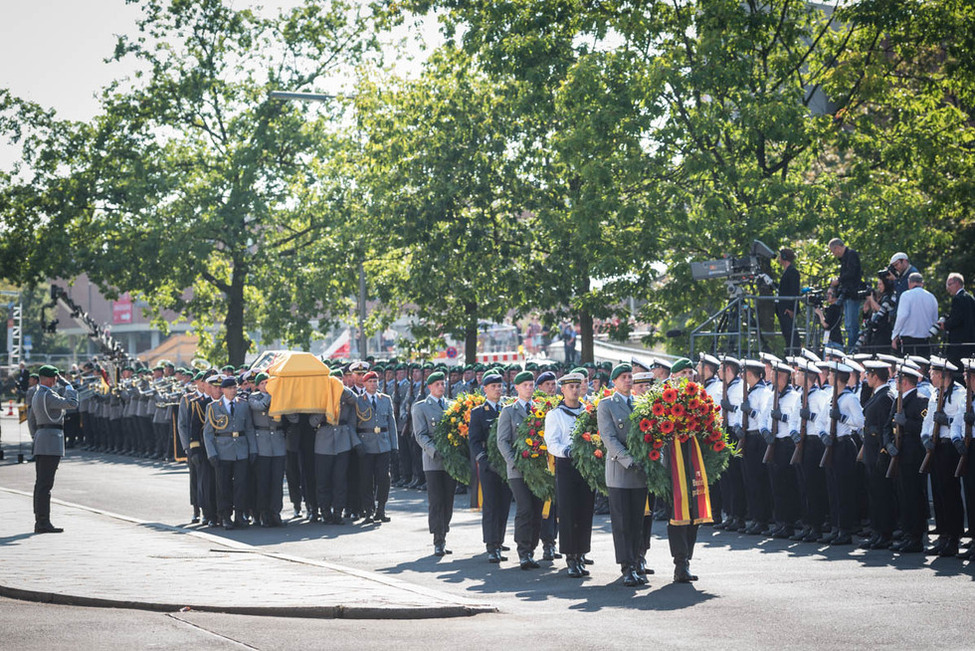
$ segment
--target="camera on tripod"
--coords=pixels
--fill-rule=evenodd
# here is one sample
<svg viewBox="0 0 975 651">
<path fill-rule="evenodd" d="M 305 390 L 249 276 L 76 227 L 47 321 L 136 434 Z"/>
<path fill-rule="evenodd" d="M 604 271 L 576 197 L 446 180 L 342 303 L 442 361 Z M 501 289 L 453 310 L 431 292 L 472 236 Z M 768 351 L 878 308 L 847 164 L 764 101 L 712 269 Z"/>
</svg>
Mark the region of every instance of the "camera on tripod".
<svg viewBox="0 0 975 651">
<path fill-rule="evenodd" d="M 814 289 L 806 287 L 802 290 L 802 294 L 806 299 L 809 305 L 814 308 L 820 308 L 824 305 L 826 290 L 822 289 Z"/>
<path fill-rule="evenodd" d="M 757 280 L 763 280 L 762 275 L 766 278 L 761 265 L 761 259 L 772 260 L 775 256 L 775 252 L 759 240 L 753 240 L 748 257 L 736 258 L 728 257 L 717 260 L 698 262 L 691 262 L 691 272 L 694 280 L 705 280 L 717 278 L 727 278 L 729 282 L 737 282 Z"/>
</svg>

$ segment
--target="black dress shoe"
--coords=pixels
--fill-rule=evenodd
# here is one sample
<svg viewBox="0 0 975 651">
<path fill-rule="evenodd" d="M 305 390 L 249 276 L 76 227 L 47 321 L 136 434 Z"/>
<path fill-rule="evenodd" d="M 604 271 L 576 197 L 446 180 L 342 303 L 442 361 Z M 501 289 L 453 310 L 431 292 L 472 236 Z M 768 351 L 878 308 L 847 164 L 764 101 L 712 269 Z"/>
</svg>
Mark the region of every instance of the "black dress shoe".
<svg viewBox="0 0 975 651">
<path fill-rule="evenodd" d="M 590 559 L 588 559 L 585 555 L 581 555 L 580 558 L 583 564 L 588 565 L 593 565 L 594 561 Z"/>
<path fill-rule="evenodd" d="M 815 542 L 825 545 L 831 544 L 833 540 L 837 537 L 838 534 L 834 532 L 835 533 L 827 533 L 825 534 Z"/>
<path fill-rule="evenodd" d="M 690 583 L 698 578 L 690 573 L 688 563 L 684 562 L 677 562 L 675 566 L 674 577 L 673 581 L 677 583 Z"/>
<path fill-rule="evenodd" d="M 574 557 L 568 557 L 567 560 L 567 575 L 571 578 L 582 578 L 583 576 L 581 565 Z"/>
<path fill-rule="evenodd" d="M 535 561 L 531 555 L 521 555 L 519 561 L 520 559 L 520 566 L 522 570 L 527 570 L 540 568 L 540 564 L 536 561 Z"/>
<path fill-rule="evenodd" d="M 191 519 L 190 523 L 192 524 L 196 524 L 200 522 L 200 518 L 199 515 L 194 515 Z"/>
<path fill-rule="evenodd" d="M 235 524 L 233 520 L 228 517 L 224 517 L 226 518 L 222 518 L 222 525 L 225 530 L 232 530 L 235 528 Z"/>
<path fill-rule="evenodd" d="M 56 527 L 49 521 L 44 521 L 42 522 L 36 522 L 35 525 L 34 532 L 39 534 L 50 533 L 62 533 L 64 528 Z"/>
<path fill-rule="evenodd" d="M 876 540 L 871 543 L 870 550 L 880 550 L 887 549 L 891 547 L 892 542 L 890 538 L 885 536 L 878 536 Z"/>
<path fill-rule="evenodd" d="M 795 533 L 794 529 L 785 526 L 780 528 L 774 532 L 772 537 L 778 539 L 792 539 Z"/>
<path fill-rule="evenodd" d="M 921 553 L 925 551 L 925 549 L 921 539 L 915 539 L 907 538 L 903 543 L 899 545 L 896 551 L 903 554 L 914 553 Z"/>
<path fill-rule="evenodd" d="M 939 557 L 953 557 L 958 555 L 958 543 L 957 538 L 949 537 L 947 543 L 938 554 Z"/>
<path fill-rule="evenodd" d="M 387 523 L 391 521 L 391 520 L 385 513 L 381 512 L 373 516 L 373 522 L 380 523 Z"/>
<path fill-rule="evenodd" d="M 549 561 L 553 561 L 562 558 L 561 554 L 557 552 L 554 545 L 546 545 L 543 549 L 543 553 L 542 560 Z"/>
<path fill-rule="evenodd" d="M 925 555 L 940 555 L 945 548 L 949 545 L 950 539 L 947 537 L 939 536 L 934 545 L 926 550 L 925 551 Z"/>
<path fill-rule="evenodd" d="M 821 536 L 821 532 L 815 529 L 810 529 L 809 533 L 804 536 L 801 541 L 808 543 L 818 543 Z"/>
<path fill-rule="evenodd" d="M 492 549 L 487 552 L 488 562 L 493 563 L 500 563 L 501 561 L 500 551 Z"/>
<path fill-rule="evenodd" d="M 316 512 L 311 514 L 308 518 L 309 523 L 310 522 L 320 522 L 321 520 L 321 516 Z"/>
<path fill-rule="evenodd" d="M 506 546 L 502 544 L 499 548 L 502 551 L 510 551 L 510 547 Z"/>
<path fill-rule="evenodd" d="M 849 545 L 853 543 L 852 536 L 847 532 L 840 531 L 835 537 L 830 540 L 829 545 L 832 546 L 838 546 Z"/>
<path fill-rule="evenodd" d="M 434 556 L 441 557 L 445 556 L 446 552 L 444 545 L 435 543 L 434 546 Z"/>
<path fill-rule="evenodd" d="M 872 549 L 872 545 L 881 537 L 877 534 L 875 534 L 869 538 L 858 546 L 859 549 L 867 550 Z"/>
<path fill-rule="evenodd" d="M 636 587 L 642 584 L 634 569 L 629 566 L 624 564 L 621 569 L 623 580 L 623 585 L 629 587 Z"/>
</svg>

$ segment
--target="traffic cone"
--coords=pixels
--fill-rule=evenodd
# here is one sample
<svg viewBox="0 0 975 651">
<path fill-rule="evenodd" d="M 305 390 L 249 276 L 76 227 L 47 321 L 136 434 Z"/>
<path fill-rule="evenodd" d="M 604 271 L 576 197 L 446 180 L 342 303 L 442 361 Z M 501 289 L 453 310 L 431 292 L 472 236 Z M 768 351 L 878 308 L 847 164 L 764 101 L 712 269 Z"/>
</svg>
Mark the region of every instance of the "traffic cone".
<svg viewBox="0 0 975 651">
<path fill-rule="evenodd" d="M 8 416 L 12 416 L 14 415 L 13 408 L 14 402 L 15 401 L 11 400 L 9 402 L 8 411 L 6 415 Z"/>
</svg>

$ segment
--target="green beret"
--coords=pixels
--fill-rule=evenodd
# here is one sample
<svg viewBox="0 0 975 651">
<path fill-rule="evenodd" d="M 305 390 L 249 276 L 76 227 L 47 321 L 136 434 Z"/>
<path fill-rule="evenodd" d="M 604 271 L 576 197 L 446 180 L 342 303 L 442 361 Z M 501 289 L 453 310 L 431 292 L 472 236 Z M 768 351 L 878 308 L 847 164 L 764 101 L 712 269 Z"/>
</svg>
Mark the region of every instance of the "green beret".
<svg viewBox="0 0 975 651">
<path fill-rule="evenodd" d="M 171 368 L 175 368 L 175 366 L 171 361 L 167 361 L 161 366 Z"/>
<path fill-rule="evenodd" d="M 587 362 L 583 364 L 584 369 L 585 368 L 590 368 L 594 369 L 596 367 L 594 363 L 592 362 Z"/>
<path fill-rule="evenodd" d="M 517 364 L 510 364 L 508 368 L 509 371 L 517 372 L 521 372 L 523 370 L 522 369 L 521 365 Z"/>
<path fill-rule="evenodd" d="M 204 379 L 205 377 L 205 373 L 204 371 L 200 371 L 196 373 L 197 374 L 193 377 L 193 381 L 199 381 Z"/>
<path fill-rule="evenodd" d="M 221 371 L 225 372 L 229 371 L 231 372 L 235 371 L 235 367 L 232 365 L 228 364 L 221 368 Z"/>
<path fill-rule="evenodd" d="M 55 366 L 49 365 L 43 365 L 38 369 L 38 373 L 39 377 L 44 377 L 53 378 L 58 376 L 59 370 Z"/>
<path fill-rule="evenodd" d="M 608 361 L 604 361 L 598 365 L 598 367 L 606 371 L 610 371 L 613 367 L 612 363 Z"/>
<path fill-rule="evenodd" d="M 29 374 L 29 378 L 32 379 L 39 379 L 39 374 L 35 372 Z"/>
<path fill-rule="evenodd" d="M 604 372 L 601 371 L 595 376 L 600 380 L 605 387 L 610 381 L 610 377 Z"/>
<path fill-rule="evenodd" d="M 528 362 L 525 366 L 525 370 L 528 371 L 537 371 L 539 367 L 537 363 L 533 362 Z"/>
<path fill-rule="evenodd" d="M 124 366 L 122 369 L 122 371 L 130 371 L 134 372 L 135 369 L 131 366 Z"/>
<path fill-rule="evenodd" d="M 151 369 L 153 372 L 158 371 L 163 371 L 164 369 L 165 368 L 161 365 L 157 365 Z"/>
<path fill-rule="evenodd" d="M 670 370 L 672 374 L 688 369 L 693 369 L 693 364 L 689 359 L 685 358 L 680 358 L 673 363 Z"/>
<path fill-rule="evenodd" d="M 341 368 L 336 368 L 331 371 L 330 375 L 333 377 L 343 378 L 344 374 Z"/>
<path fill-rule="evenodd" d="M 632 366 L 627 363 L 620 363 L 613 368 L 609 378 L 614 381 L 623 373 L 632 373 Z"/>
<path fill-rule="evenodd" d="M 428 386 L 435 382 L 440 381 L 444 381 L 445 377 L 442 372 L 436 371 L 438 372 L 431 373 L 428 377 L 426 381 L 426 385 Z"/>
<path fill-rule="evenodd" d="M 255 385 L 259 384 L 263 381 L 269 379 L 269 375 L 264 372 L 259 372 L 255 377 L 253 381 Z"/>
<path fill-rule="evenodd" d="M 482 372 L 486 371 L 486 367 L 483 363 L 478 363 L 473 366 L 475 367 L 474 368 L 475 372 Z"/>
<path fill-rule="evenodd" d="M 534 382 L 534 375 L 529 371 L 522 371 L 515 376 L 513 381 L 516 385 L 527 381 Z"/>
<path fill-rule="evenodd" d="M 569 372 L 573 373 L 577 373 L 582 375 L 588 377 L 588 372 L 587 368 L 583 367 L 575 367 Z"/>
</svg>

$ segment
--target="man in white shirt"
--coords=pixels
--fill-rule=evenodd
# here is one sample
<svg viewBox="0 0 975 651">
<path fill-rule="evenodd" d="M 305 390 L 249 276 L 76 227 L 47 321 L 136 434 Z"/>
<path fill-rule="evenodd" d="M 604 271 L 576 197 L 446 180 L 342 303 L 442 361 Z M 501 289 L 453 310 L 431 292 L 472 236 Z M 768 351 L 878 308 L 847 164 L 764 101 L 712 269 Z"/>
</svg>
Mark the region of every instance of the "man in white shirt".
<svg viewBox="0 0 975 651">
<path fill-rule="evenodd" d="M 900 351 L 905 355 L 917 355 L 928 358 L 931 353 L 929 340 L 932 328 L 938 324 L 938 306 L 936 298 L 923 287 L 923 278 L 920 273 L 912 273 L 909 277 L 909 289 L 903 293 L 899 300 L 896 318 L 892 334 L 892 347 Z"/>
</svg>

